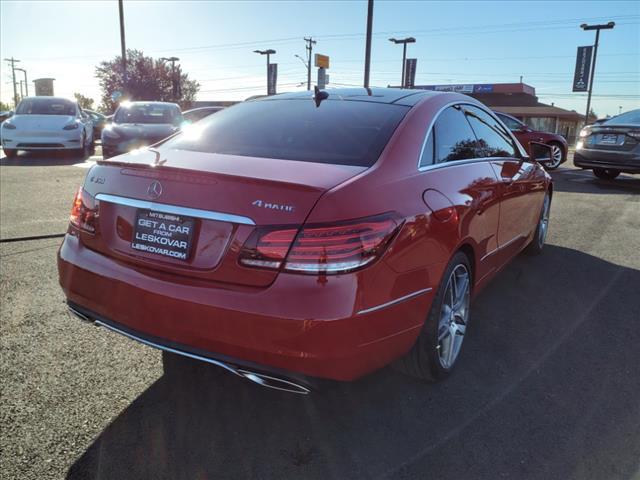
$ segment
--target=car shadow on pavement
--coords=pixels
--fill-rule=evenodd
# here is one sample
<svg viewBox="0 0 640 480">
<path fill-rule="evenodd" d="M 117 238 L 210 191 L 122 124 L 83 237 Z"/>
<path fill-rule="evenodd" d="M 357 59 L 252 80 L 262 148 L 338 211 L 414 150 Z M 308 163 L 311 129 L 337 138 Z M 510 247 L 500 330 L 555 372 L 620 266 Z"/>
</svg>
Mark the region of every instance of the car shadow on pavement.
<svg viewBox="0 0 640 480">
<path fill-rule="evenodd" d="M 622 267 L 575 250 L 549 245 L 540 257 L 519 257 L 494 280 L 474 303 L 471 327 L 456 371 L 444 382 L 426 385 L 387 368 L 351 384 L 339 384 L 306 397 L 264 389 L 205 365 L 188 365 L 182 373 L 162 376 L 110 423 L 68 471 L 69 480 L 85 479 L 350 478 L 427 478 L 452 479 L 468 478 L 589 479 L 633 477 L 640 454 L 640 333 L 639 270 Z"/>
<path fill-rule="evenodd" d="M 87 160 L 89 156 L 82 156 L 79 154 L 68 152 L 20 152 L 15 158 L 4 157 L 0 159 L 0 166 L 7 166 L 36 167 L 43 166 L 60 166 L 76 164 Z"/>
<path fill-rule="evenodd" d="M 558 191 L 576 193 L 603 194 L 629 194 L 636 193 L 640 194 L 640 175 L 631 175 L 623 174 L 615 179 L 611 180 L 600 179 L 596 177 L 589 171 L 577 170 L 566 170 L 550 172 L 554 181 L 554 191 Z"/>
</svg>

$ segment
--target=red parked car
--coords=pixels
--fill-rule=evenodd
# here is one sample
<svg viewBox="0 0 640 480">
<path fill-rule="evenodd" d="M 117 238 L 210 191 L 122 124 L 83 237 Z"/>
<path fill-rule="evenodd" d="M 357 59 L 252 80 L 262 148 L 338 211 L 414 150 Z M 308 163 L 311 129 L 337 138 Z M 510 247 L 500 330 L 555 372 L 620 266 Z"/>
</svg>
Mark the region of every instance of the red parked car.
<svg viewBox="0 0 640 480">
<path fill-rule="evenodd" d="M 284 94 L 238 104 L 206 118 L 155 147 L 101 161 L 90 170 L 73 203 L 69 228 L 58 254 L 59 278 L 71 311 L 79 317 L 165 351 L 164 362 L 179 354 L 209 362 L 261 385 L 306 394 L 313 377 L 350 381 L 395 361 L 402 370 L 423 379 L 442 379 L 451 372 L 459 355 L 470 317 L 470 301 L 506 263 L 524 249 L 537 253 L 544 247 L 553 187 L 548 173 L 525 153 L 504 125 L 480 103 L 461 94 L 389 89 L 344 89 L 319 92 L 313 97 L 306 93 Z"/>
<path fill-rule="evenodd" d="M 545 163 L 545 167 L 550 170 L 555 169 L 567 160 L 568 144 L 565 138 L 560 135 L 552 133 L 538 131 L 534 130 L 514 117 L 500 112 L 495 112 L 499 119 L 508 127 L 518 140 L 525 148 L 530 156 L 532 154 L 530 146 L 530 142 L 538 142 L 546 144 L 550 146 L 552 150 L 552 161 Z"/>
</svg>

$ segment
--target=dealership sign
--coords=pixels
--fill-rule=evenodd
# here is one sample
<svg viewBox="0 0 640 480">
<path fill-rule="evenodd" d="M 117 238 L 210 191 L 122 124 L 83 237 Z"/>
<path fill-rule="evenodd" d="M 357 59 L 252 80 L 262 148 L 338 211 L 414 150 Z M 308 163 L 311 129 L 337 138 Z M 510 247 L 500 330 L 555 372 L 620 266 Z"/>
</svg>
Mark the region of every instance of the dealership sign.
<svg viewBox="0 0 640 480">
<path fill-rule="evenodd" d="M 448 85 L 435 85 L 421 86 L 416 88 L 427 90 L 431 90 L 447 92 L 454 92 L 466 94 L 475 93 L 493 93 L 494 84 L 450 84 Z"/>
<path fill-rule="evenodd" d="M 577 48 L 577 54 L 573 85 L 573 92 L 584 92 L 588 90 L 589 84 L 589 77 L 591 66 L 591 62 L 593 46 L 583 46 Z"/>
</svg>

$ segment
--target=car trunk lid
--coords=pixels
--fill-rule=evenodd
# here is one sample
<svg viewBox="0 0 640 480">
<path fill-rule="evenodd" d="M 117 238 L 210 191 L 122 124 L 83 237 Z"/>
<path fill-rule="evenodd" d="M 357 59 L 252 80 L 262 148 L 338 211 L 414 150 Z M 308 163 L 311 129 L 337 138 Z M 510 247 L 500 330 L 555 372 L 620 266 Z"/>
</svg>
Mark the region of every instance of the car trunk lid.
<svg viewBox="0 0 640 480">
<path fill-rule="evenodd" d="M 257 225 L 301 225 L 323 192 L 367 169 L 361 167 L 193 152 L 181 150 L 163 149 L 161 151 L 145 150 L 100 163 L 89 172 L 84 189 L 99 202 L 98 226 L 94 235 L 83 233 L 82 240 L 88 247 L 133 264 L 196 279 L 265 287 L 273 281 L 277 273 L 238 266 L 237 258 L 240 248 Z M 169 252 L 186 253 L 184 259 Z M 181 245 L 172 242 L 187 242 L 187 249 Z"/>
</svg>

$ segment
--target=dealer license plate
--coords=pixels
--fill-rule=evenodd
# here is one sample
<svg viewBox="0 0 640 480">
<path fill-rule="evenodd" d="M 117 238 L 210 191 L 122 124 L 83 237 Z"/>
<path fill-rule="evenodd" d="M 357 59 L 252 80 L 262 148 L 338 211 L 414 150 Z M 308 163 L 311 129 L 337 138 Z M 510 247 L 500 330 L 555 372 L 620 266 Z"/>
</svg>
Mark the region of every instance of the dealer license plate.
<svg viewBox="0 0 640 480">
<path fill-rule="evenodd" d="M 602 144 L 613 145 L 617 144 L 618 139 L 618 135 L 614 134 L 603 134 L 600 139 L 599 143 Z"/>
<path fill-rule="evenodd" d="M 145 210 L 138 210 L 131 247 L 137 250 L 181 260 L 188 260 L 191 249 L 195 220 L 191 218 L 167 213 Z"/>
</svg>

